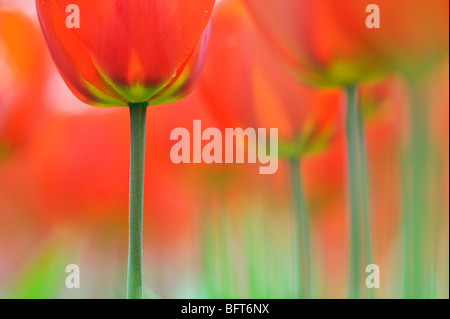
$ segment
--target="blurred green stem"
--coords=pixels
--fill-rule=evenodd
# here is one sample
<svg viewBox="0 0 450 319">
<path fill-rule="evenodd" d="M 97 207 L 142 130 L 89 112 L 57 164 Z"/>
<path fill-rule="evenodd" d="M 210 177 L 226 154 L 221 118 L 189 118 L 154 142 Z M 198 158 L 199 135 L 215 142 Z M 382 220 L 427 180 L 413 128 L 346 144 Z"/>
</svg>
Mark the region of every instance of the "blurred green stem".
<svg viewBox="0 0 450 319">
<path fill-rule="evenodd" d="M 404 265 L 402 276 L 403 274 L 403 284 L 404 296 L 407 297 L 408 292 L 411 291 L 412 284 L 411 275 L 411 251 L 410 246 L 412 241 L 411 238 L 411 203 L 410 180 L 411 163 L 410 158 L 410 151 L 405 151 L 402 155 L 401 167 L 402 199 L 402 210 L 403 214 L 402 218 L 403 226 L 403 261 Z"/>
<path fill-rule="evenodd" d="M 425 258 L 424 241 L 428 234 L 426 233 L 428 220 L 423 217 L 430 215 L 428 204 L 428 178 L 429 130 L 428 113 L 427 106 L 424 102 L 424 90 L 420 87 L 420 83 L 416 78 L 409 82 L 410 101 L 411 149 L 410 157 L 411 165 L 411 211 L 409 227 L 410 238 L 411 242 L 406 244 L 407 253 L 410 257 L 411 264 L 405 264 L 408 273 L 407 280 L 411 281 L 410 290 L 405 291 L 407 298 L 419 298 L 424 297 L 423 266 L 422 258 Z"/>
<path fill-rule="evenodd" d="M 147 103 L 138 103 L 134 104 L 130 103 L 129 106 L 130 111 L 131 133 L 130 181 L 129 196 L 129 249 L 128 262 L 127 285 L 127 295 L 128 299 L 143 299 L 143 281 L 142 258 L 142 241 L 143 209 L 144 177 L 145 151 L 145 134 Z"/>
<path fill-rule="evenodd" d="M 350 280 L 349 294 L 350 298 L 355 299 L 360 297 L 361 248 L 361 233 L 360 229 L 361 225 L 360 216 L 360 186 L 359 173 L 358 150 L 358 135 L 356 101 L 356 88 L 353 86 L 347 88 L 347 119 L 346 128 L 347 140 L 348 162 L 350 197 L 350 272 L 349 276 Z"/>
<path fill-rule="evenodd" d="M 356 105 L 357 115 L 358 128 L 359 150 L 359 154 L 361 173 L 361 179 L 363 210 L 364 243 L 366 265 L 372 264 L 372 255 L 370 222 L 369 203 L 369 183 L 368 179 L 367 158 L 367 154 L 365 142 L 364 129 L 364 118 L 362 108 Z M 373 289 L 369 289 L 368 293 L 368 297 L 371 298 L 373 297 Z"/>
<path fill-rule="evenodd" d="M 301 180 L 300 165 L 300 159 L 291 159 L 290 161 L 291 181 L 293 202 L 296 221 L 296 251 L 298 263 L 299 297 L 302 298 L 310 298 L 311 283 L 311 260 L 310 251 L 309 224 L 308 215 L 304 198 Z"/>
</svg>

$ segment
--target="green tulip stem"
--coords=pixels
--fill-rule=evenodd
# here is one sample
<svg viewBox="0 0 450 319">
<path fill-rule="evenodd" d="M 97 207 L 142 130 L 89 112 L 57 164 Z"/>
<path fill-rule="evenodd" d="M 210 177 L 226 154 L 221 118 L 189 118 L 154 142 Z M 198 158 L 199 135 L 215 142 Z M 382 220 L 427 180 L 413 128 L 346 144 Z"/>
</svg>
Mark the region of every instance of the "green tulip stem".
<svg viewBox="0 0 450 319">
<path fill-rule="evenodd" d="M 349 182 L 350 204 L 350 272 L 349 277 L 350 281 L 349 294 L 350 298 L 355 299 L 360 297 L 361 259 L 361 238 L 360 193 L 360 189 L 358 151 L 358 134 L 357 121 L 356 98 L 356 88 L 352 86 L 347 88 L 347 119 L 346 128 L 347 140 L 348 162 Z"/>
<path fill-rule="evenodd" d="M 410 120 L 411 130 L 411 148 L 410 152 L 411 186 L 410 205 L 411 211 L 409 229 L 410 237 L 409 250 L 410 262 L 407 266 L 412 284 L 411 290 L 406 292 L 406 297 L 411 298 L 424 298 L 426 294 L 424 267 L 423 259 L 429 252 L 425 246 L 425 238 L 429 235 L 430 209 L 428 203 L 429 157 L 429 117 L 425 97 L 425 90 L 421 87 L 417 79 L 413 79 L 408 82 L 411 100 Z"/>
<path fill-rule="evenodd" d="M 358 132 L 359 144 L 359 156 L 361 168 L 361 179 L 363 210 L 364 243 L 365 253 L 365 260 L 367 265 L 372 264 L 372 258 L 371 235 L 370 223 L 369 200 L 369 184 L 368 177 L 367 158 L 367 154 L 365 142 L 364 131 L 364 120 L 361 107 L 356 107 L 357 111 Z M 371 299 L 373 296 L 373 289 L 369 289 L 368 295 Z"/>
<path fill-rule="evenodd" d="M 130 173 L 129 202 L 129 249 L 127 279 L 127 299 L 143 299 L 143 281 L 142 258 L 142 240 L 143 218 L 144 171 L 145 157 L 145 134 L 147 103 L 130 103 L 131 140 Z"/>
<path fill-rule="evenodd" d="M 299 298 L 311 298 L 311 258 L 310 254 L 309 225 L 308 215 L 304 198 L 301 180 L 300 167 L 300 159 L 291 159 L 290 162 L 291 181 L 293 204 L 296 222 L 296 229 L 295 233 L 296 239 L 296 247 L 295 247 L 297 258 L 297 270 L 299 286 Z"/>
</svg>

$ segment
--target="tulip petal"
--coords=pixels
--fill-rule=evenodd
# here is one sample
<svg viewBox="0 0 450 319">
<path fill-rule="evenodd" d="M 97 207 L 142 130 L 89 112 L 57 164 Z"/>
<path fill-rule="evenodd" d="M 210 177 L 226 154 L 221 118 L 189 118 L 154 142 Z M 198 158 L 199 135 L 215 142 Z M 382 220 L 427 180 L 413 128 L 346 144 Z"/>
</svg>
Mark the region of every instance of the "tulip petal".
<svg viewBox="0 0 450 319">
<path fill-rule="evenodd" d="M 146 1 L 140 0 L 36 0 L 39 15 L 46 38 L 55 61 L 69 86 L 79 98 L 90 104 L 111 105 L 125 105 L 131 102 L 140 102 L 153 100 L 174 83 L 174 78 L 178 78 L 199 45 L 203 48 L 201 37 L 208 23 L 214 4 L 214 0 L 151 0 Z M 80 28 L 67 28 L 66 21 L 72 12 L 66 12 L 66 8 L 73 3 L 79 6 Z"/>
</svg>

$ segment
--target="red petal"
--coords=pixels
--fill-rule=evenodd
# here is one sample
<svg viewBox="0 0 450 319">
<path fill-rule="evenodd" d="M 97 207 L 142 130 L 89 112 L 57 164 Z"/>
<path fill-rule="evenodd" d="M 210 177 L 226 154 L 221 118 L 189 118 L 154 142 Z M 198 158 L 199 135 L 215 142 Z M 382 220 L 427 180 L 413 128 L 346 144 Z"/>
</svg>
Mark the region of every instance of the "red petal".
<svg viewBox="0 0 450 319">
<path fill-rule="evenodd" d="M 66 13 L 66 7 L 75 2 L 71 0 L 37 0 L 38 10 L 44 30 L 56 61 L 60 68 L 76 88 L 80 90 L 77 78 L 77 68 L 82 77 L 111 96 L 116 97 L 113 87 L 118 87 L 125 90 L 135 85 L 139 85 L 155 93 L 172 80 L 173 76 L 192 54 L 207 24 L 214 5 L 214 0 L 104 0 L 80 0 L 76 2 L 80 9 L 80 29 L 67 29 L 65 23 L 70 13 Z M 106 82 L 110 82 L 112 87 L 108 87 Z"/>
</svg>

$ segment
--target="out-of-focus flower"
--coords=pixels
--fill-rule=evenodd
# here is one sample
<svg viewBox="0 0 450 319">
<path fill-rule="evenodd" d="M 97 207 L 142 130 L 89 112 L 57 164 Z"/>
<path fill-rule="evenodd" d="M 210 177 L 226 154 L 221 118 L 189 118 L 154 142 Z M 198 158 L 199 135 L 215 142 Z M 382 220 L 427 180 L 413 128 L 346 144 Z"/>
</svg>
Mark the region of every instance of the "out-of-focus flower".
<svg viewBox="0 0 450 319">
<path fill-rule="evenodd" d="M 32 22 L 30 18 L 20 12 L 12 11 L 0 11 L 0 159 L 4 155 L 16 150 L 27 140 L 36 128 L 45 111 L 44 107 L 42 106 L 45 94 L 44 89 L 48 74 L 47 70 L 49 59 L 47 55 L 45 45 L 38 26 Z"/>
<path fill-rule="evenodd" d="M 437 187 L 430 192 L 434 196 L 435 206 L 441 212 L 447 222 L 443 224 L 448 226 L 449 202 L 449 64 L 447 59 L 443 65 L 438 67 L 430 80 L 431 92 L 430 105 L 431 117 L 430 121 L 432 125 L 431 129 L 433 153 L 435 158 L 433 171 L 436 181 L 432 187 Z"/>
<path fill-rule="evenodd" d="M 33 208 L 33 187 L 28 182 L 27 171 L 23 169 L 22 162 L 24 150 L 28 147 L 36 131 L 40 130 L 48 111 L 43 102 L 48 75 L 47 69 L 50 61 L 43 38 L 38 25 L 28 16 L 19 11 L 14 2 L 7 6 L 2 5 L 4 1 L 0 0 L 0 261 L 0 294 L 5 295 L 7 287 L 14 279 L 17 272 L 22 268 L 20 264 L 36 245 L 41 236 L 40 221 L 34 218 L 30 212 Z"/>
<path fill-rule="evenodd" d="M 175 0 L 134 0 L 128 1 L 112 0 L 80 0 L 75 3 L 79 6 L 80 28 L 68 28 L 65 23 L 68 16 L 65 9 L 74 1 L 66 0 L 36 0 L 37 8 L 42 28 L 54 60 L 68 86 L 77 97 L 88 104 L 103 106 L 126 106 L 130 103 L 141 103 L 158 104 L 171 102 L 184 96 L 191 90 L 203 63 L 209 34 L 208 21 L 214 5 L 214 0 L 195 0 L 191 1 Z"/>
<path fill-rule="evenodd" d="M 199 86 L 211 111 L 224 127 L 242 127 L 279 128 L 280 156 L 297 157 L 303 153 L 323 148 L 331 141 L 341 123 L 341 94 L 339 90 L 328 90 L 320 91 L 300 84 L 289 75 L 259 36 L 240 2 L 232 0 L 218 4 L 212 22 L 212 34 L 208 57 L 205 67 L 199 82 Z"/>
<path fill-rule="evenodd" d="M 368 203 L 371 212 L 370 227 L 374 244 L 372 252 L 374 258 L 380 265 L 388 270 L 378 296 L 389 296 L 389 291 L 399 283 L 388 280 L 395 275 L 393 264 L 399 263 L 398 257 L 385 254 L 397 239 L 401 213 L 401 155 L 404 136 L 404 120 L 407 116 L 407 97 L 404 85 L 400 77 L 396 76 L 382 81 L 363 85 L 361 99 L 366 121 L 365 132 L 368 166 L 370 199 Z M 335 142 L 323 153 L 306 157 L 302 162 L 302 168 L 305 193 L 311 211 L 315 213 L 315 233 L 321 246 L 316 248 L 316 252 L 322 255 L 317 266 L 325 271 L 319 280 L 327 287 L 327 297 L 339 297 L 346 278 L 345 269 L 348 265 L 348 253 L 345 243 L 349 240 L 346 222 L 346 207 L 348 203 L 344 186 L 346 175 L 345 163 L 346 159 L 346 142 L 342 129 Z"/>
<path fill-rule="evenodd" d="M 35 133 L 32 141 L 24 152 L 21 160 L 16 162 L 8 174 L 1 175 L 4 182 L 15 186 L 5 191 L 6 194 L 20 191 L 15 188 L 26 182 L 28 211 L 42 223 L 52 227 L 65 224 L 101 227 L 113 226 L 125 230 L 121 225 L 126 225 L 128 200 L 128 172 L 129 155 L 122 150 L 129 148 L 129 128 L 125 110 L 94 110 L 78 115 L 54 114 L 45 121 L 45 127 Z M 150 147 L 147 169 L 145 204 L 147 208 L 145 212 L 149 225 L 149 235 L 162 247 L 167 242 L 178 241 L 187 227 L 193 200 L 187 194 L 190 190 L 180 185 L 179 172 L 171 162 L 169 156 L 150 156 L 154 154 L 170 154 L 169 139 L 161 139 L 160 136 L 170 136 L 168 125 L 159 119 L 166 119 L 177 108 L 176 104 L 167 108 L 159 108 L 153 113 L 155 120 L 148 131 L 147 142 Z M 175 202 L 172 196 L 180 199 Z"/>
<path fill-rule="evenodd" d="M 371 42 L 371 32 L 365 25 L 366 16 L 360 21 L 361 15 L 367 15 L 364 4 L 369 5 L 369 1 L 359 1 L 363 7 L 361 14 L 353 16 L 344 12 L 351 10 L 346 2 L 334 0 L 325 1 L 307 0 L 283 0 L 279 1 L 265 0 L 244 0 L 250 12 L 268 40 L 291 71 L 304 82 L 320 86 L 348 86 L 376 78 L 385 73 L 385 66 L 376 47 Z M 354 21 L 351 31 L 344 27 L 345 19 Z"/>
<path fill-rule="evenodd" d="M 380 115 L 388 107 L 392 106 L 394 101 L 399 101 L 399 94 L 404 102 L 406 98 L 404 95 L 406 93 L 403 83 L 397 74 L 393 74 L 380 80 L 359 85 L 359 106 L 361 110 L 363 118 L 367 120 Z"/>
<path fill-rule="evenodd" d="M 343 6 L 341 1 L 321 1 L 331 3 L 336 16 L 339 18 L 341 27 L 356 38 L 364 37 L 370 39 L 370 43 L 374 46 L 390 69 L 403 71 L 409 74 L 418 72 L 438 63 L 448 54 L 449 48 L 449 0 L 426 1 L 420 0 L 381 0 L 376 2 L 380 9 L 380 29 L 366 29 L 364 22 L 368 15 L 365 9 L 367 5 L 374 1 L 348 0 Z"/>
</svg>

